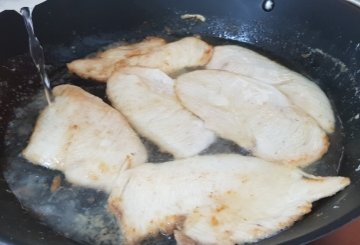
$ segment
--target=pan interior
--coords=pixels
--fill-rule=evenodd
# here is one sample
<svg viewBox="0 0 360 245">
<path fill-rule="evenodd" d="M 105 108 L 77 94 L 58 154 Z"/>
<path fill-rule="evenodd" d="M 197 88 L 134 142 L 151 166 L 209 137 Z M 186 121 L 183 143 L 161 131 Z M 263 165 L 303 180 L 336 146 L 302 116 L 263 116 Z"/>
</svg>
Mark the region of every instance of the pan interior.
<svg viewBox="0 0 360 245">
<path fill-rule="evenodd" d="M 37 91 L 30 95 L 21 94 L 21 88 L 18 95 L 22 97 L 21 106 L 17 107 L 5 133 L 5 167 L 4 175 L 11 189 L 23 206 L 40 219 L 50 226 L 56 231 L 74 240 L 87 244 L 119 244 L 121 237 L 114 217 L 108 213 L 106 205 L 107 195 L 103 192 L 72 185 L 65 180 L 62 173 L 33 165 L 21 157 L 21 152 L 27 143 L 39 112 L 47 105 L 42 89 L 39 85 Z M 307 172 L 318 175 L 337 175 L 342 161 L 343 151 L 343 129 L 341 121 L 337 115 L 336 130 L 330 137 L 331 142 L 329 151 L 322 159 L 306 168 Z M 63 64 L 48 66 L 50 78 L 54 85 L 68 83 L 80 86 L 91 93 L 96 95 L 107 101 L 105 94 L 105 85 L 80 79 L 68 73 Z M 118 37 L 109 38 L 109 34 L 103 37 L 94 39 L 90 38 L 81 41 L 77 41 L 69 47 L 51 47 L 53 54 L 60 60 L 65 60 L 69 58 L 69 54 L 61 50 L 70 50 L 81 49 L 81 53 L 91 53 L 100 46 L 119 41 Z M 245 155 L 249 153 L 231 142 L 220 139 L 201 154 L 232 153 L 237 153 Z M 161 153 L 157 147 L 149 141 L 143 139 L 150 156 L 149 161 L 161 163 L 172 159 L 171 155 Z M 8 60 L 5 64 L 10 69 L 18 69 L 21 74 L 21 68 L 13 66 L 30 62 L 28 55 L 22 55 Z M 206 37 L 202 38 L 213 45 L 226 44 L 238 44 L 256 50 L 256 48 L 244 43 Z M 158 238 L 145 241 L 144 244 L 175 244 L 174 240 L 170 237 L 159 236 Z M 61 186 L 55 191 L 51 191 L 51 186 L 54 180 L 61 178 Z M 267 53 L 268 57 L 277 60 L 284 65 L 288 65 L 286 61 L 280 60 Z M 23 79 L 29 83 L 36 83 L 32 79 L 26 78 L 25 73 Z M 166 36 L 170 40 L 175 40 L 177 36 Z M 331 102 L 333 95 L 327 94 Z M 338 109 L 333 106 L 335 113 Z M 324 84 L 319 84 L 322 88 Z"/>
</svg>

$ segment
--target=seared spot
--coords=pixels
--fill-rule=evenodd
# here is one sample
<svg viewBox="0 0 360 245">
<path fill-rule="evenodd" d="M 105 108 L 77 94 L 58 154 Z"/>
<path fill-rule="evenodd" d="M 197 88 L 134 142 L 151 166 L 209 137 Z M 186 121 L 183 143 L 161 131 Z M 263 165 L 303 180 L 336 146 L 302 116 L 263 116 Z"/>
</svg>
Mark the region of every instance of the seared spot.
<svg viewBox="0 0 360 245">
<path fill-rule="evenodd" d="M 205 50 L 200 62 L 200 63 L 204 64 L 204 65 L 208 63 L 211 58 L 213 54 L 213 47 L 210 47 Z"/>
<path fill-rule="evenodd" d="M 211 220 L 211 224 L 212 226 L 216 226 L 219 225 L 219 222 L 216 217 L 212 216 Z"/>
<path fill-rule="evenodd" d="M 325 181 L 324 178 L 318 177 L 314 177 L 302 176 L 302 178 L 304 181 L 311 182 L 323 182 Z"/>
<path fill-rule="evenodd" d="M 58 190 L 58 189 L 61 185 L 61 177 L 62 176 L 58 175 L 54 177 L 52 181 L 51 187 L 50 188 L 51 192 L 54 192 Z"/>
<path fill-rule="evenodd" d="M 236 194 L 236 192 L 231 190 L 229 190 L 227 191 L 226 192 L 227 195 L 232 195 Z"/>
<path fill-rule="evenodd" d="M 291 226 L 292 225 L 304 215 L 310 212 L 312 208 L 312 203 L 307 203 L 297 208 L 298 212 L 298 213 L 289 217 L 288 217 L 287 221 L 283 222 L 281 222 L 278 224 L 278 228 L 280 229 L 284 229 Z"/>
<path fill-rule="evenodd" d="M 102 162 L 98 165 L 98 167 L 102 174 L 103 173 L 109 172 L 109 168 L 106 163 Z"/>
<path fill-rule="evenodd" d="M 90 173 L 89 176 L 90 179 L 94 181 L 98 181 L 99 180 L 99 176 L 93 173 Z"/>
<path fill-rule="evenodd" d="M 109 205 L 109 210 L 114 213 L 117 218 L 120 219 L 123 217 L 123 213 L 121 209 L 120 210 L 121 204 L 121 199 L 119 198 L 114 198 L 110 200 Z"/>
<path fill-rule="evenodd" d="M 229 208 L 225 205 L 224 204 L 220 205 L 217 209 L 216 207 L 216 212 L 219 212 L 217 213 L 221 212 L 227 208 Z"/>
<path fill-rule="evenodd" d="M 174 236 L 177 243 L 177 245 L 197 245 L 197 242 L 193 240 L 189 237 L 187 236 L 183 233 L 181 231 L 175 230 L 174 232 Z"/>
<path fill-rule="evenodd" d="M 177 229 L 181 230 L 186 219 L 186 216 L 184 215 L 170 215 L 172 216 L 168 216 L 157 224 L 160 229 L 162 234 L 166 234 L 169 235 L 173 234 L 174 230 Z"/>
<path fill-rule="evenodd" d="M 323 146 L 324 146 L 322 150 L 322 154 L 325 154 L 328 150 L 330 143 L 329 137 L 326 135 L 323 137 Z"/>
</svg>

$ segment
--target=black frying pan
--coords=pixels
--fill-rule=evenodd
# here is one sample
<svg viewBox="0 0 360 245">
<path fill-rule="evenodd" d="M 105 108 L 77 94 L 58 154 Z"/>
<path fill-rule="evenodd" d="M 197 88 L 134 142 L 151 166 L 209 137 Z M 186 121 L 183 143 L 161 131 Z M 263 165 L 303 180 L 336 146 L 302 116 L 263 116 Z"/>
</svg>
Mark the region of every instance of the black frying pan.
<svg viewBox="0 0 360 245">
<path fill-rule="evenodd" d="M 316 81 L 331 98 L 343 127 L 341 131 L 342 142 L 334 146 L 342 153 L 340 168 L 335 170 L 341 175 L 351 177 L 352 185 L 335 196 L 316 203 L 313 212 L 297 223 L 290 229 L 258 244 L 297 244 L 309 242 L 360 216 L 360 171 L 356 171 L 360 162 L 360 119 L 356 116 L 360 111 L 360 30 L 358 26 L 360 22 L 360 9 L 342 0 L 277 0 L 273 11 L 265 12 L 262 8 L 262 2 L 258 0 L 229 0 L 225 1 L 211 0 L 138 0 L 134 1 L 128 0 L 50 0 L 36 8 L 34 12 L 35 30 L 44 47 L 50 75 L 55 84 L 70 82 L 80 85 L 84 82 L 73 77 L 59 78 L 58 74 L 64 72 L 64 63 L 95 51 L 100 47 L 119 40 L 136 41 L 150 35 L 167 37 L 171 39 L 188 35 L 198 34 L 215 43 L 225 39 L 239 42 L 273 58 Z M 27 37 L 21 17 L 13 12 L 5 12 L 0 15 L 0 118 L 1 166 L 4 171 L 9 160 L 8 152 L 27 143 L 17 139 L 9 123 L 15 116 L 15 109 L 26 106 L 30 101 L 32 96 L 41 90 L 40 81 L 31 60 L 27 55 Z M 0 181 L 0 244 L 79 244 L 74 241 L 57 234 L 23 208 L 12 193 L 2 175 Z M 180 20 L 180 16 L 186 13 L 203 14 L 207 19 L 206 23 Z M 327 161 L 338 161 L 339 155 L 327 156 Z M 151 243 L 155 244 L 160 241 L 154 239 Z"/>
</svg>

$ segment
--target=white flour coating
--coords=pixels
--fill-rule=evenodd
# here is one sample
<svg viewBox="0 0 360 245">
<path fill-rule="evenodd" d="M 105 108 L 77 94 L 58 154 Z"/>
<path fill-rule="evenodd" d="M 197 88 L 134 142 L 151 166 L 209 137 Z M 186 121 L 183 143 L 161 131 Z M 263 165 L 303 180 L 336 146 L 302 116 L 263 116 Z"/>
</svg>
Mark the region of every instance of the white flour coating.
<svg viewBox="0 0 360 245">
<path fill-rule="evenodd" d="M 198 20 L 202 22 L 205 22 L 206 20 L 206 19 L 203 15 L 197 14 L 185 14 L 181 16 L 181 19 L 194 19 Z"/>
<path fill-rule="evenodd" d="M 316 49 L 310 49 L 310 52 L 315 53 L 321 54 L 324 57 L 331 60 L 334 64 L 334 65 L 339 67 L 340 68 L 340 72 L 338 73 L 345 73 L 349 71 L 349 70 L 343 61 L 340 60 L 334 57 L 327 53 L 326 53 L 322 50 L 318 48 L 314 48 Z"/>
<path fill-rule="evenodd" d="M 4 11 L 5 10 L 14 10 L 18 12 L 20 12 L 21 8 L 25 7 L 29 7 L 31 9 L 35 7 L 37 5 L 43 2 L 45 2 L 45 0 L 1 0 L 0 3 L 0 12 Z"/>
</svg>

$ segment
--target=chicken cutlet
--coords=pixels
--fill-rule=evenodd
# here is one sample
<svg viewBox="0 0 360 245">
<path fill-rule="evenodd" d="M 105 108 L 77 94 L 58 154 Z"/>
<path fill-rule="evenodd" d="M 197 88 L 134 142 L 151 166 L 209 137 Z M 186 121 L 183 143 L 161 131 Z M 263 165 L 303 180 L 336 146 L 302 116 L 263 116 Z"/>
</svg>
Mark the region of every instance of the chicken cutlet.
<svg viewBox="0 0 360 245">
<path fill-rule="evenodd" d="M 298 166 L 305 166 L 321 158 L 328 148 L 329 142 L 327 135 L 313 119 L 293 105 L 284 95 L 271 85 L 263 83 L 251 78 L 230 72 L 217 70 L 200 70 L 184 74 L 178 77 L 176 83 L 176 92 L 183 105 L 197 116 L 204 120 L 206 126 L 223 138 L 228 139 L 249 150 L 255 156 L 271 161 Z"/>
<path fill-rule="evenodd" d="M 290 101 L 316 120 L 319 125 L 328 133 L 334 132 L 335 128 L 335 117 L 329 100 L 323 91 L 313 82 L 301 75 L 251 50 L 240 46 L 228 45 L 214 47 L 214 55 L 207 66 L 207 69 L 216 69 L 229 71 L 257 79 L 262 82 L 274 85 L 276 87 L 289 98 Z"/>
<path fill-rule="evenodd" d="M 211 130 L 207 129 L 202 121 L 182 106 L 175 95 L 174 88 L 174 80 L 158 69 L 139 67 L 128 67 L 117 71 L 109 80 L 107 84 L 107 95 L 113 106 L 121 112 L 128 120 L 137 132 L 159 146 L 160 150 L 173 154 L 175 158 L 182 158 L 192 156 L 197 154 L 208 147 L 216 139 L 215 135 Z"/>
<path fill-rule="evenodd" d="M 149 37 L 141 42 L 133 44 L 120 46 L 108 49 L 107 51 L 97 53 L 95 57 L 89 58 L 79 59 L 71 62 L 67 64 L 69 71 L 76 74 L 81 77 L 86 79 L 90 79 L 102 82 L 106 82 L 113 72 L 115 63 L 133 56 L 145 54 L 153 50 L 166 44 L 166 42 L 164 39 L 155 37 Z"/>
<path fill-rule="evenodd" d="M 195 37 L 187 37 L 177 41 L 169 43 L 163 46 L 159 47 L 148 53 L 141 55 L 133 56 L 126 59 L 120 61 L 116 63 L 116 69 L 128 66 L 139 66 L 153 68 L 157 68 L 168 74 L 172 74 L 181 71 L 186 68 L 198 67 L 206 65 L 209 61 L 212 55 L 213 51 L 213 47 L 200 39 Z"/>
<path fill-rule="evenodd" d="M 288 97 L 290 101 L 300 108 L 306 113 L 316 120 L 319 125 L 329 134 L 333 133 L 335 130 L 335 116 L 333 111 L 329 100 L 323 91 L 314 83 L 307 79 L 301 75 L 293 73 L 293 78 L 295 79 L 290 82 L 283 83 L 276 86 L 280 91 Z"/>
<path fill-rule="evenodd" d="M 232 154 L 224 155 L 200 156 L 159 164 L 145 164 L 122 172 L 119 176 L 110 195 L 108 203 L 110 209 L 118 220 L 126 244 L 136 244 L 142 240 L 160 233 L 170 235 L 175 233 L 178 244 L 213 244 L 230 245 L 254 242 L 273 235 L 290 226 L 305 214 L 311 211 L 313 201 L 333 195 L 351 183 L 347 177 L 317 177 L 307 174 L 296 168 L 269 162 L 256 158 Z"/>
<path fill-rule="evenodd" d="M 146 150 L 139 138 L 119 112 L 105 103 L 99 98 L 88 93 L 78 87 L 70 85 L 60 85 L 53 89 L 55 100 L 40 114 L 31 137 L 29 143 L 22 153 L 25 158 L 34 164 L 61 171 L 65 174 L 67 180 L 75 184 L 98 189 L 104 190 L 109 192 L 120 170 L 146 162 L 147 158 Z"/>
</svg>

